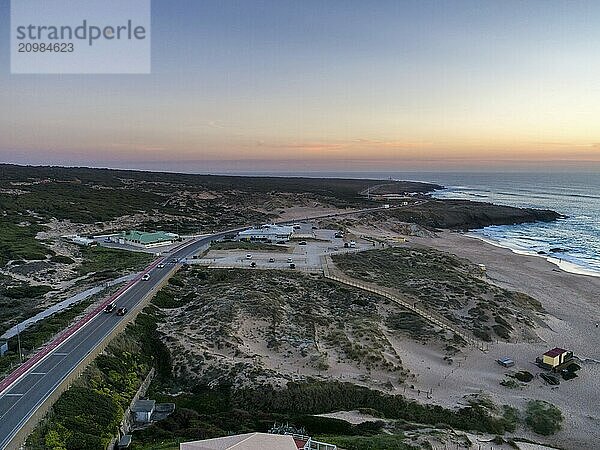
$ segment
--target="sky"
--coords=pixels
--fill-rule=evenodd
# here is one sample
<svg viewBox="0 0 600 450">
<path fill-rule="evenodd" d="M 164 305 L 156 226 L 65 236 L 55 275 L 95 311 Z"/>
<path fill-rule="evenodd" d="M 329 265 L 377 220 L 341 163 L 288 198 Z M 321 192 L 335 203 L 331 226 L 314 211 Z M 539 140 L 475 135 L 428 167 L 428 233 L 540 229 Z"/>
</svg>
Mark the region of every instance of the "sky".
<svg viewBox="0 0 600 450">
<path fill-rule="evenodd" d="M 8 39 L 10 1 L 0 0 L 0 149 L 0 162 L 112 167 L 195 172 L 441 171 L 566 170 L 600 171 L 600 1 L 439 1 L 271 0 L 152 0 L 152 73 L 144 75 L 11 75 Z"/>
</svg>

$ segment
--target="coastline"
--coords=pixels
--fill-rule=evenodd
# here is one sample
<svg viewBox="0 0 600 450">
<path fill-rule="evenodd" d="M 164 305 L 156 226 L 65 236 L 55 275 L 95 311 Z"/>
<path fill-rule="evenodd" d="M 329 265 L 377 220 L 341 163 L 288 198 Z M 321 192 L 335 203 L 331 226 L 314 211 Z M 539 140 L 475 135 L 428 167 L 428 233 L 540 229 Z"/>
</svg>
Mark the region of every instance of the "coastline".
<svg viewBox="0 0 600 450">
<path fill-rule="evenodd" d="M 559 407 L 565 419 L 562 430 L 553 436 L 545 437 L 532 434 L 528 437 L 547 444 L 568 448 L 589 448 L 600 439 L 600 413 L 594 406 L 600 402 L 600 390 L 596 381 L 600 375 L 600 332 L 596 325 L 600 320 L 600 277 L 561 270 L 555 263 L 537 255 L 517 253 L 508 248 L 460 232 L 442 231 L 431 237 L 408 236 L 408 246 L 423 246 L 450 253 L 486 267 L 486 281 L 504 288 L 525 293 L 540 301 L 544 309 L 535 330 L 539 339 L 509 343 L 501 342 L 491 343 L 487 356 L 483 357 L 477 350 L 466 351 L 460 365 L 449 367 L 441 362 L 441 355 L 425 345 L 405 344 L 398 351 L 407 368 L 416 375 L 415 386 L 425 390 L 434 388 L 433 401 L 443 406 L 462 404 L 465 395 L 485 392 L 497 403 L 523 408 L 529 399 L 545 400 Z M 499 357 L 511 357 L 516 363 L 514 370 L 532 370 L 535 358 L 554 346 L 569 349 L 580 359 L 582 368 L 578 378 L 554 388 L 537 381 L 519 389 L 507 389 L 499 384 L 505 371 L 494 362 Z M 528 435 L 524 429 L 519 429 L 515 435 Z"/>
<path fill-rule="evenodd" d="M 596 271 L 584 268 L 574 263 L 556 257 L 550 256 L 547 254 L 540 254 L 534 251 L 522 249 L 518 249 L 486 237 L 480 235 L 473 231 L 464 233 L 464 236 L 470 238 L 479 240 L 493 246 L 509 250 L 517 255 L 538 257 L 543 259 L 552 264 L 553 264 L 563 271 L 569 273 L 580 275 L 595 277 L 600 277 L 600 271 Z"/>
</svg>

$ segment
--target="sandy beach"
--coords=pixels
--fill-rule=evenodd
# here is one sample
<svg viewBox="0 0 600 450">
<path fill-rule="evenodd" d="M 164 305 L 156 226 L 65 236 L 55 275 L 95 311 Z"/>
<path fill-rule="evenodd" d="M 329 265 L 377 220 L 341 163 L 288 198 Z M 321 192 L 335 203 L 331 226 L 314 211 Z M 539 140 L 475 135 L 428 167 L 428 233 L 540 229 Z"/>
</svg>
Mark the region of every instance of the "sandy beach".
<svg viewBox="0 0 600 450">
<path fill-rule="evenodd" d="M 422 245 L 449 252 L 486 267 L 488 281 L 508 289 L 524 292 L 539 300 L 545 309 L 544 323 L 536 329 L 540 342 L 491 343 L 488 352 L 468 349 L 450 365 L 443 361 L 439 351 L 428 346 L 403 340 L 395 346 L 405 365 L 416 376 L 415 387 L 425 391 L 433 390 L 431 401 L 448 407 L 464 404 L 464 395 L 482 392 L 487 394 L 498 404 L 508 404 L 523 409 L 528 400 L 535 399 L 545 400 L 559 406 L 565 418 L 562 431 L 551 437 L 543 437 L 519 428 L 515 435 L 570 449 L 597 449 L 600 442 L 600 329 L 595 326 L 600 320 L 600 278 L 566 272 L 541 257 L 521 255 L 461 233 L 441 232 L 434 237 L 409 237 L 409 245 Z M 564 381 L 557 387 L 548 386 L 538 377 L 521 389 L 510 389 L 499 384 L 509 371 L 527 370 L 534 374 L 543 372 L 533 364 L 536 357 L 553 347 L 561 347 L 572 351 L 583 361 L 579 377 L 570 381 Z M 504 369 L 494 361 L 503 356 L 512 357 L 517 365 L 511 369 Z"/>
</svg>

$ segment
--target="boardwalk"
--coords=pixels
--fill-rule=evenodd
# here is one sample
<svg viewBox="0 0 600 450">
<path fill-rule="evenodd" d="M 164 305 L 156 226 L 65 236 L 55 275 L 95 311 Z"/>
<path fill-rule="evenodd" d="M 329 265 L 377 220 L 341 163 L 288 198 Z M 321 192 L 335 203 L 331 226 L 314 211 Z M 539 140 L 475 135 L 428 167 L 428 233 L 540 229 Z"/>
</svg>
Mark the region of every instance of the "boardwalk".
<svg viewBox="0 0 600 450">
<path fill-rule="evenodd" d="M 444 317 L 423 308 L 413 301 L 408 300 L 395 290 L 352 278 L 342 273 L 334 264 L 330 256 L 325 255 L 321 257 L 324 277 L 346 285 L 358 288 L 362 290 L 376 294 L 386 298 L 417 314 L 429 322 L 446 330 L 451 332 L 460 337 L 469 345 L 484 351 L 487 349 L 487 345 L 473 336 L 468 331 L 461 328 L 454 324 Z"/>
</svg>

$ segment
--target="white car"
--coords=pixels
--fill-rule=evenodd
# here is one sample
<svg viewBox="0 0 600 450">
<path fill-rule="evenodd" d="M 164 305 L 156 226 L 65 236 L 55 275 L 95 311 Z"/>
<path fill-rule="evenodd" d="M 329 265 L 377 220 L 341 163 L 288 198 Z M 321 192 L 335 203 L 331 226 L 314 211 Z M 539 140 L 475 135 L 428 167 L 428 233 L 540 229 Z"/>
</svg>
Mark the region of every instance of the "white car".
<svg viewBox="0 0 600 450">
<path fill-rule="evenodd" d="M 150 279 L 150 275 L 147 273 L 143 275 L 141 279 L 141 280 L 146 281 Z"/>
<path fill-rule="evenodd" d="M 292 263 L 293 261 L 293 260 L 291 257 L 287 259 L 287 261 L 288 263 Z"/>
<path fill-rule="evenodd" d="M 165 267 L 165 264 L 161 263 L 157 265 L 157 269 L 158 268 L 160 269 Z"/>
<path fill-rule="evenodd" d="M 246 259 L 252 259 L 252 255 L 251 254 L 247 254 L 246 257 Z"/>
</svg>

